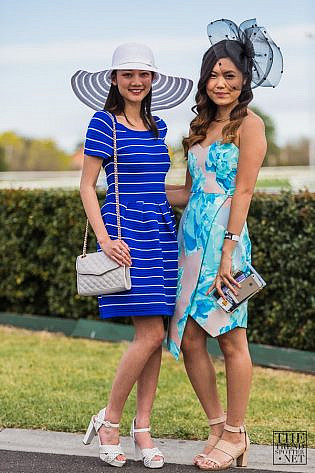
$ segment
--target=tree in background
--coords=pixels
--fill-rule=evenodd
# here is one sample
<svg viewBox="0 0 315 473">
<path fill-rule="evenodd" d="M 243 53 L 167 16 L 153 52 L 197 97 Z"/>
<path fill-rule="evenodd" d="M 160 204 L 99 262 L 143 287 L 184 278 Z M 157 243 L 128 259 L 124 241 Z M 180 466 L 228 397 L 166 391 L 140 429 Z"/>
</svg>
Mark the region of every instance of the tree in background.
<svg viewBox="0 0 315 473">
<path fill-rule="evenodd" d="M 309 165 L 309 151 L 310 143 L 308 138 L 302 136 L 298 141 L 292 142 L 288 142 L 281 150 L 280 158 L 278 164 L 278 165 L 293 166 L 299 165 L 300 166 L 305 166 Z"/>
<path fill-rule="evenodd" d="M 7 171 L 7 165 L 5 159 L 5 150 L 1 145 L 0 148 L 0 172 Z"/>
<path fill-rule="evenodd" d="M 8 131 L 0 135 L 0 148 L 4 149 L 4 165 L 8 171 L 43 171 L 66 170 L 70 169 L 70 164 L 71 160 L 70 155 L 61 150 L 53 140 L 49 139 L 38 139 L 26 138 L 19 135 L 12 131 Z"/>
</svg>

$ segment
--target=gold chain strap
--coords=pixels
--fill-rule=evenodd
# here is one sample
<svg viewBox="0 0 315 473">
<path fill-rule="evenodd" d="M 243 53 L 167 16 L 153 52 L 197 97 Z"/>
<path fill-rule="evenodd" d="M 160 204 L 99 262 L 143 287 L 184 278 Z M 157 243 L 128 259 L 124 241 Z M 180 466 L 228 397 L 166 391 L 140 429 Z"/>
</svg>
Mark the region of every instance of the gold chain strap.
<svg viewBox="0 0 315 473">
<path fill-rule="evenodd" d="M 113 137 L 114 159 L 114 167 L 115 189 L 115 197 L 116 211 L 117 221 L 118 235 L 118 239 L 121 240 L 121 224 L 119 200 L 118 176 L 118 166 L 117 147 L 116 126 L 115 121 L 113 116 L 111 115 L 112 122 L 113 126 Z M 87 247 L 88 233 L 89 221 L 87 218 L 84 237 L 82 257 L 86 256 Z"/>
</svg>

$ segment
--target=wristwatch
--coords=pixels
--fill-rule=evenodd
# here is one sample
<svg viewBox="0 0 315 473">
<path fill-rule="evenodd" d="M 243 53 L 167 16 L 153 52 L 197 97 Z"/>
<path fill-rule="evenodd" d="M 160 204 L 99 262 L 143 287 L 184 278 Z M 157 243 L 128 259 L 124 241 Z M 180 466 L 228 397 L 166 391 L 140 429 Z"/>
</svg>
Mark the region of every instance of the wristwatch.
<svg viewBox="0 0 315 473">
<path fill-rule="evenodd" d="M 225 231 L 224 239 L 228 239 L 230 240 L 237 241 L 237 243 L 240 239 L 240 237 L 239 236 L 228 231 Z"/>
</svg>

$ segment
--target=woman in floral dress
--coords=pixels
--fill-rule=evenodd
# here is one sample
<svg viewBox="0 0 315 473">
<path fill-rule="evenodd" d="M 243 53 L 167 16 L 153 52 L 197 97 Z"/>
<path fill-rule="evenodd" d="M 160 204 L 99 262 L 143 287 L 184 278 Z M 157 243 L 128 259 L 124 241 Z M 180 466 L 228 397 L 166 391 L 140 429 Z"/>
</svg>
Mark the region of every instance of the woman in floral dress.
<svg viewBox="0 0 315 473">
<path fill-rule="evenodd" d="M 240 286 L 233 277 L 236 270 L 246 271 L 248 265 L 251 261 L 251 247 L 246 220 L 258 173 L 266 152 L 266 142 L 263 120 L 247 108 L 253 97 L 252 90 L 253 83 L 257 85 L 277 85 L 282 69 L 282 57 L 280 51 L 267 34 L 264 28 L 257 27 L 255 20 L 246 21 L 239 27 L 229 20 L 219 20 L 208 25 L 208 34 L 212 45 L 203 58 L 195 108 L 197 115 L 192 122 L 189 136 L 183 140 L 184 148 L 188 156 L 188 166 L 185 186 L 174 186 L 168 190 L 168 199 L 171 205 L 187 206 L 181 220 L 178 237 L 179 247 L 179 271 L 175 314 L 170 323 L 168 338 L 168 348 L 177 360 L 182 349 L 186 369 L 194 389 L 209 420 L 211 431 L 208 441 L 203 452 L 195 457 L 194 462 L 202 470 L 215 470 L 228 468 L 236 459 L 238 466 L 246 466 L 249 440 L 244 424 L 244 419 L 249 397 L 252 368 L 246 335 L 247 319 L 247 302 L 243 303 L 232 313 L 225 312 L 217 303 L 213 293 L 214 288 L 223 298 L 222 285 L 228 286 L 236 296 Z M 227 416 L 223 411 L 217 392 L 215 370 L 207 351 L 207 335 L 217 338 L 225 359 L 227 382 Z M 266 44 L 266 51 L 274 44 L 273 55 L 262 54 L 262 44 Z M 255 56 L 255 38 L 259 38 L 259 55 Z M 266 68 L 256 60 L 262 56 L 267 61 Z M 268 83 L 268 70 L 273 73 Z"/>
</svg>

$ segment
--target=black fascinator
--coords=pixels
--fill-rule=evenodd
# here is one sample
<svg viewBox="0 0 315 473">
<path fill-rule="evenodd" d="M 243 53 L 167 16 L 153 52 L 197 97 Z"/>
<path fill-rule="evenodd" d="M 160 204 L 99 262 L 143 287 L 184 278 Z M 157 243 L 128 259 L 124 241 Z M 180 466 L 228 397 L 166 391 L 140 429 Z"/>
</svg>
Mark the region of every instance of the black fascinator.
<svg viewBox="0 0 315 473">
<path fill-rule="evenodd" d="M 251 69 L 251 87 L 254 88 L 259 86 L 266 87 L 273 87 L 277 86 L 281 78 L 283 71 L 283 58 L 279 47 L 276 45 L 267 32 L 266 28 L 257 25 L 256 19 L 252 19 L 244 21 L 238 27 L 232 20 L 223 19 L 210 22 L 207 27 L 207 33 L 212 47 L 225 40 L 225 45 L 227 52 L 229 48 L 229 41 L 237 41 L 242 48 L 244 59 Z"/>
</svg>

